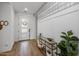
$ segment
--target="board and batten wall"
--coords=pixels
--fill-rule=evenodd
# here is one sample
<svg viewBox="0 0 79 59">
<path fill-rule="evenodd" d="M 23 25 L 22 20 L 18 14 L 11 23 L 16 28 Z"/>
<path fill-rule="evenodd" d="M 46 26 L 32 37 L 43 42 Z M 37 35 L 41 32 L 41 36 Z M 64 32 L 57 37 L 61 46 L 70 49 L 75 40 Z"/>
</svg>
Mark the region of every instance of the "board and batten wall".
<svg viewBox="0 0 79 59">
<path fill-rule="evenodd" d="M 5 2 L 0 2 L 0 21 L 3 20 L 4 21 L 8 21 L 9 25 L 8 23 L 8 26 L 3 26 L 3 28 L 4 29 L 0 30 L 0 52 L 3 52 L 11 50 L 13 46 L 14 42 L 14 12 L 13 7 L 9 4 L 11 3 Z"/>
<path fill-rule="evenodd" d="M 60 38 L 61 32 L 65 32 L 71 30 L 73 31 L 74 35 L 78 37 L 79 39 L 79 3 L 78 2 L 72 3 L 74 2 L 49 2 L 44 6 L 43 5 L 42 9 L 39 9 L 41 10 L 37 13 L 38 15 L 38 34 L 36 35 L 39 35 L 39 33 L 42 33 L 43 36 L 53 38 L 56 42 L 60 42 L 61 39 L 62 41 L 62 38 Z"/>
</svg>

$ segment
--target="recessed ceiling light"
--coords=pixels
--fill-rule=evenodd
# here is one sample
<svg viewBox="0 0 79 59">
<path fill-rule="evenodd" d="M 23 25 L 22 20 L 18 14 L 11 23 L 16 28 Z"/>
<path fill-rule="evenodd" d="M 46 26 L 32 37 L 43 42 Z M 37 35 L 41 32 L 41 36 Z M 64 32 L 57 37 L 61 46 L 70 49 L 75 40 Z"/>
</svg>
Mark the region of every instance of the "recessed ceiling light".
<svg viewBox="0 0 79 59">
<path fill-rule="evenodd" d="M 26 9 L 25 7 L 24 11 L 28 11 L 27 7 Z"/>
</svg>

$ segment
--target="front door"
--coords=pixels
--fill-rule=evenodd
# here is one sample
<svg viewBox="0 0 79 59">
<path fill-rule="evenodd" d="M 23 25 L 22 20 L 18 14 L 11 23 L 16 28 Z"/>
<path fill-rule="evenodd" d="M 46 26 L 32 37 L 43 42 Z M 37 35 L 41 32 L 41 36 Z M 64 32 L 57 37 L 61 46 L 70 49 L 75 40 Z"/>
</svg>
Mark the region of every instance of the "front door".
<svg viewBox="0 0 79 59">
<path fill-rule="evenodd" d="M 20 21 L 20 40 L 28 40 L 29 38 L 29 24 L 28 19 L 24 18 L 21 18 Z"/>
</svg>

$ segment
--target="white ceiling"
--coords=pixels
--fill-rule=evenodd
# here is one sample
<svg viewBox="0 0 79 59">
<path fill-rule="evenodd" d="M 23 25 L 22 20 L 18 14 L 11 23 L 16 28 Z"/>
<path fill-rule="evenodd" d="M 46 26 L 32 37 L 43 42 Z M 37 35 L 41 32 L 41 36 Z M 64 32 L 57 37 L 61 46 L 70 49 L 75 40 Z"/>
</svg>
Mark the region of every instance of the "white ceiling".
<svg viewBox="0 0 79 59">
<path fill-rule="evenodd" d="M 29 10 L 26 12 L 31 13 L 35 13 L 41 6 L 42 4 L 43 6 L 44 2 L 11 2 L 11 3 L 13 6 L 15 11 L 18 12 L 24 12 L 24 8 L 27 8 Z"/>
</svg>

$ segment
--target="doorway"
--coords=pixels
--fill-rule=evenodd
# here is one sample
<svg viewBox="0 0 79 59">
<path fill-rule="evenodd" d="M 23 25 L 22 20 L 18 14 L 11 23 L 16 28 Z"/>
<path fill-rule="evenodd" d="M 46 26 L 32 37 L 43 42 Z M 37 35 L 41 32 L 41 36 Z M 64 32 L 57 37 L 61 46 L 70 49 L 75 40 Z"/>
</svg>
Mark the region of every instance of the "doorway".
<svg viewBox="0 0 79 59">
<path fill-rule="evenodd" d="M 20 41 L 23 40 L 29 40 L 29 21 L 27 17 L 21 16 L 20 17 L 20 23 L 19 21 L 20 25 Z"/>
</svg>

